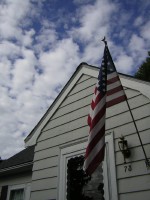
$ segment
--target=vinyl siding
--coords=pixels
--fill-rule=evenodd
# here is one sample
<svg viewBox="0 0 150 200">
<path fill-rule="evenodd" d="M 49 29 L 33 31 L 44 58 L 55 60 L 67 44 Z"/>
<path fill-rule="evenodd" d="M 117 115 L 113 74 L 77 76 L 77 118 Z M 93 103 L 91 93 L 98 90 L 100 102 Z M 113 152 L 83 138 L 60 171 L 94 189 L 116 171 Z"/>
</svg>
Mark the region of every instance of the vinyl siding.
<svg viewBox="0 0 150 200">
<path fill-rule="evenodd" d="M 52 120 L 65 115 L 68 114 L 69 114 L 84 107 L 89 105 L 92 97 L 92 93 L 91 95 L 85 97 L 81 99 L 77 100 L 74 102 L 70 103 L 63 107 L 59 108 L 59 109 L 56 113 L 52 119 Z M 44 128 L 44 131 L 48 129 L 49 129 L 50 123 Z M 59 121 L 58 123 L 60 123 Z"/>
<path fill-rule="evenodd" d="M 78 81 L 77 83 L 45 126 L 42 131 L 35 148 L 34 165 L 33 167 L 31 200 L 52 199 L 57 199 L 59 174 L 58 175 L 59 167 L 60 148 L 64 145 L 76 143 L 81 140 L 86 141 L 88 135 L 87 116 L 93 93 L 96 79 L 86 75 L 83 75 Z M 118 188 L 118 192 L 120 200 L 128 199 L 129 200 L 134 200 L 137 196 L 137 190 L 141 196 L 143 194 L 149 195 L 148 187 L 150 188 L 147 172 L 144 162 L 144 158 L 130 113 L 126 102 L 123 102 L 107 109 L 106 118 L 107 116 L 106 127 L 106 132 L 114 131 L 115 157 Z M 127 88 L 124 88 L 130 105 L 142 138 L 146 152 L 150 155 L 149 150 L 150 140 L 149 135 L 150 123 L 150 102 L 148 98 L 144 96 L 138 91 Z M 129 143 L 132 155 L 129 161 L 132 162 L 132 172 L 124 172 L 123 157 L 118 148 L 118 140 L 121 135 L 125 135 Z M 141 183 L 137 183 L 138 180 L 140 182 L 141 179 Z M 143 180 L 147 181 L 145 184 Z"/>
<path fill-rule="evenodd" d="M 131 177 L 124 179 L 122 179 L 120 180 L 118 186 L 120 195 L 122 193 L 126 193 L 133 192 L 149 190 L 150 186 L 150 175 L 143 175 L 141 176 Z"/>
<path fill-rule="evenodd" d="M 37 180 L 48 178 L 51 178 L 59 176 L 58 175 L 58 173 L 57 166 L 52 166 L 54 167 L 45 168 L 47 169 L 42 168 L 40 171 L 39 168 L 36 172 L 36 170 L 34 170 L 34 174 L 33 175 L 32 180 L 36 181 Z"/>
<path fill-rule="evenodd" d="M 13 185 L 17 185 L 29 183 L 31 182 L 32 175 L 30 171 L 30 173 L 28 172 L 24 172 L 24 174 L 18 174 L 10 176 L 0 177 L 0 187 L 4 186 L 5 185 L 11 186 Z"/>
<path fill-rule="evenodd" d="M 87 76 L 82 76 L 81 78 L 63 102 L 43 129 L 38 141 L 35 151 L 33 171 L 32 179 L 31 198 L 33 200 L 41 200 L 41 197 L 45 199 L 57 199 L 58 175 L 59 160 L 60 148 L 61 146 L 71 142 L 75 142 L 81 139 L 87 139 L 88 132 L 87 121 L 87 115 L 89 110 L 89 106 L 93 93 L 94 87 L 90 84 L 95 85 L 97 79 Z"/>
<path fill-rule="evenodd" d="M 150 193 L 150 179 L 149 170 L 147 170 L 145 163 L 144 156 L 136 130 L 131 119 L 131 122 L 124 125 L 123 126 L 115 127 L 114 131 L 115 135 L 115 139 L 114 144 L 115 142 L 116 165 L 117 180 L 118 184 L 118 189 L 119 199 L 122 200 L 128 199 L 129 200 L 138 200 L 142 198 L 142 194 L 144 199 L 149 199 Z M 129 101 L 130 106 L 132 110 L 133 115 L 141 137 L 144 148 L 149 159 L 150 157 L 150 150 L 149 152 L 150 144 L 150 137 L 149 133 L 150 129 L 150 100 L 138 92 L 134 91 L 131 97 L 131 92 L 126 94 L 130 94 Z M 130 165 L 131 163 L 132 171 L 128 171 L 128 169 L 125 173 L 125 167 L 123 157 L 119 149 L 118 145 L 119 137 L 122 135 L 126 136 L 131 152 L 131 156 L 127 161 Z"/>
<path fill-rule="evenodd" d="M 36 199 L 39 200 L 37 199 L 42 200 L 52 200 L 56 199 L 57 189 L 56 188 L 54 189 L 50 188 L 52 189 L 49 189 L 45 190 L 47 189 L 40 190 L 32 191 L 31 195 L 31 199 Z"/>
<path fill-rule="evenodd" d="M 130 199 L 135 200 L 139 200 L 144 199 L 145 200 L 149 200 L 150 196 L 150 194 L 149 190 L 145 191 L 140 191 L 132 193 L 122 194 L 120 194 L 120 199 L 122 200 L 126 200 Z"/>
<path fill-rule="evenodd" d="M 23 185 L 21 184 L 25 185 L 26 189 L 25 193 L 26 195 L 26 199 L 29 199 L 30 193 L 30 185 L 32 177 L 32 172 L 25 172 L 21 174 L 10 175 L 2 177 L 0 177 L 0 197 L 1 195 L 1 190 L 2 186 L 8 186 L 8 189 L 13 186 L 14 187 L 19 185 Z M 8 192 L 7 190 L 7 194 L 8 196 Z"/>
</svg>

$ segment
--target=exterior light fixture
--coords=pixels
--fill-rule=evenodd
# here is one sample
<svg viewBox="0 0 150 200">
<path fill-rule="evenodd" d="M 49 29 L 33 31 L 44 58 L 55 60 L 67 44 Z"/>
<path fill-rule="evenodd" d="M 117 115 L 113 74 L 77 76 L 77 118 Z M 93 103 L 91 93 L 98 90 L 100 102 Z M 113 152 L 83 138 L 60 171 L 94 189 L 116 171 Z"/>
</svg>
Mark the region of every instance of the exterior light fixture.
<svg viewBox="0 0 150 200">
<path fill-rule="evenodd" d="M 124 163 L 126 163 L 126 158 L 129 158 L 131 154 L 130 150 L 129 149 L 127 139 L 126 141 L 124 136 L 121 136 L 120 139 L 120 141 L 118 141 L 118 145 L 121 152 L 122 152 L 124 159 Z"/>
</svg>

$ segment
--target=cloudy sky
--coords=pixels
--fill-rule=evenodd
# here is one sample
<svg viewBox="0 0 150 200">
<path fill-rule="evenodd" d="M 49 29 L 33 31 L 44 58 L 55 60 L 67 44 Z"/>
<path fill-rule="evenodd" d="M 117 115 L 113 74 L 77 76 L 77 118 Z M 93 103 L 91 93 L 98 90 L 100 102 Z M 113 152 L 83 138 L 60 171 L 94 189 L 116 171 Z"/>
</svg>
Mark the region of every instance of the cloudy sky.
<svg viewBox="0 0 150 200">
<path fill-rule="evenodd" d="M 24 139 L 30 132 L 38 122 L 61 90 L 64 85 L 69 79 L 77 67 L 82 62 L 86 62 L 91 65 L 100 66 L 100 61 L 102 56 L 104 45 L 100 40 L 105 36 L 107 37 L 109 48 L 117 68 L 119 72 L 133 75 L 147 55 L 147 51 L 150 50 L 150 0 L 144 0 L 89 0 L 1 0 L 0 3 L 0 156 L 4 159 L 11 156 L 24 148 Z"/>
</svg>

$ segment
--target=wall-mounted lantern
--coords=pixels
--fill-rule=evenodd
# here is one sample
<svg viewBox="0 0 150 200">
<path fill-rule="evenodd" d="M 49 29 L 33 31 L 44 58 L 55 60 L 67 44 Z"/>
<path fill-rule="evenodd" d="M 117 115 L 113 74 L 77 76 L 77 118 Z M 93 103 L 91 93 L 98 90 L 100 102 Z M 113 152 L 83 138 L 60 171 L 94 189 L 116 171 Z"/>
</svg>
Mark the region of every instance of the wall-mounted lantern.
<svg viewBox="0 0 150 200">
<path fill-rule="evenodd" d="M 124 163 L 126 163 L 126 158 L 129 158 L 131 154 L 130 150 L 129 149 L 127 139 L 126 141 L 124 136 L 121 136 L 120 139 L 120 141 L 118 141 L 118 145 L 120 150 L 122 153 L 124 157 Z"/>
</svg>

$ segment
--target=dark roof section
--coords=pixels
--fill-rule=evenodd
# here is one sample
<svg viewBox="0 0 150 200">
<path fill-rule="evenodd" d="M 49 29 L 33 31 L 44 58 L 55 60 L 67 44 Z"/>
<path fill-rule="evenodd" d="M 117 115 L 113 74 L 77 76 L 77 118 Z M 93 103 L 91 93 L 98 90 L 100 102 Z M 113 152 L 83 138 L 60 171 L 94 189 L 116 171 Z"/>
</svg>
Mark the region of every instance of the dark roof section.
<svg viewBox="0 0 150 200">
<path fill-rule="evenodd" d="M 31 146 L 27 148 L 18 153 L 6 160 L 3 160 L 0 164 L 0 170 L 5 169 L 11 167 L 12 167 L 23 164 L 32 162 L 33 160 L 34 154 L 34 150 L 35 146 Z"/>
</svg>

